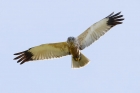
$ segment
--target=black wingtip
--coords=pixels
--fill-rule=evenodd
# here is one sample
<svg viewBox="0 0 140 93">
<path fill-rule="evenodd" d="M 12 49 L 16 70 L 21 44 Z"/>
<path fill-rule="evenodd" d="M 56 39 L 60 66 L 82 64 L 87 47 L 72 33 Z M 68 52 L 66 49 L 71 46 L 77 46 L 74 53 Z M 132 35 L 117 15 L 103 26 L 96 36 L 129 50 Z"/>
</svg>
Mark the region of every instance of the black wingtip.
<svg viewBox="0 0 140 93">
<path fill-rule="evenodd" d="M 105 18 L 109 18 L 108 22 L 106 23 L 112 27 L 116 25 L 124 23 L 122 21 L 125 19 L 121 17 L 123 17 L 123 15 L 119 15 L 122 13 L 120 12 L 117 13 L 113 15 L 113 13 L 112 13 Z"/>
<path fill-rule="evenodd" d="M 19 55 L 23 53 L 24 53 L 24 51 L 22 52 L 15 53 L 12 55 Z"/>
<path fill-rule="evenodd" d="M 32 58 L 33 54 L 29 51 L 28 50 L 21 52 L 13 54 L 15 55 L 19 55 L 12 60 L 19 60 L 16 62 L 22 64 L 28 61 L 32 61 L 33 59 Z"/>
<path fill-rule="evenodd" d="M 114 12 L 113 12 L 106 17 L 107 18 L 114 14 Z"/>
</svg>

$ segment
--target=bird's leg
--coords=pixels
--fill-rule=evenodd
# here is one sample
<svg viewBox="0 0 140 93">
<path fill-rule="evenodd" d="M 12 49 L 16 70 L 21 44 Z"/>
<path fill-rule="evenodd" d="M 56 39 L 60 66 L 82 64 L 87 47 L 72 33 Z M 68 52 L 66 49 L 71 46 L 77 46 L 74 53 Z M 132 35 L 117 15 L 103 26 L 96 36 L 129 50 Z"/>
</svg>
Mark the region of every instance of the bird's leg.
<svg viewBox="0 0 140 93">
<path fill-rule="evenodd" d="M 75 61 L 80 61 L 81 60 L 81 56 L 80 55 L 76 55 L 78 56 L 73 57 Z"/>
</svg>

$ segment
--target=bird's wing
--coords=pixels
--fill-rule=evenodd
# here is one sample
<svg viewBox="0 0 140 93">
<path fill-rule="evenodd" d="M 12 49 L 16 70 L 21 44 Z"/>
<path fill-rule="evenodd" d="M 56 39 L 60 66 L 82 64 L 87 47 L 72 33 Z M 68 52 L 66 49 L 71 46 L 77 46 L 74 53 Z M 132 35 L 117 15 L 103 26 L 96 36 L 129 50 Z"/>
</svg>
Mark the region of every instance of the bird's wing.
<svg viewBox="0 0 140 93">
<path fill-rule="evenodd" d="M 56 58 L 68 55 L 70 54 L 69 51 L 68 46 L 66 42 L 62 42 L 58 43 L 53 43 L 47 44 L 43 44 L 39 46 L 33 47 L 27 50 L 22 52 L 16 53 L 13 55 L 19 55 L 15 58 L 13 59 L 15 60 L 19 59 L 18 60 L 17 62 L 21 64 L 22 64 L 28 61 L 39 60 L 54 58 Z"/>
<path fill-rule="evenodd" d="M 81 50 L 90 45 L 95 41 L 97 40 L 109 30 L 113 27 L 119 24 L 122 24 L 122 20 L 124 20 L 123 15 L 120 15 L 121 12 L 120 12 L 118 13 L 117 13 L 113 15 L 113 13 L 112 13 L 108 16 L 101 20 L 97 22 L 91 26 L 85 31 L 77 37 L 77 39 L 80 45 L 80 48 Z"/>
</svg>

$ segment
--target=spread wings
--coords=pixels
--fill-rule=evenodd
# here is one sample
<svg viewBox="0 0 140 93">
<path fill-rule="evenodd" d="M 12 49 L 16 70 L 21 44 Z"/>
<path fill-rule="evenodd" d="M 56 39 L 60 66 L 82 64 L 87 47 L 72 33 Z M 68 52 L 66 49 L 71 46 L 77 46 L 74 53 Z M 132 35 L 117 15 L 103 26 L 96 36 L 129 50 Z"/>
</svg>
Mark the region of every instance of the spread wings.
<svg viewBox="0 0 140 93">
<path fill-rule="evenodd" d="M 108 16 L 96 23 L 91 26 L 84 32 L 77 37 L 78 41 L 80 45 L 80 48 L 81 50 L 90 45 L 95 41 L 97 40 L 109 30 L 116 25 L 121 24 L 122 24 L 122 20 L 124 20 L 123 15 L 120 15 L 121 12 L 118 13 L 113 15 L 113 13 L 112 13 Z"/>
<path fill-rule="evenodd" d="M 13 59 L 15 60 L 19 59 L 18 60 L 17 62 L 21 64 L 22 64 L 28 61 L 39 60 L 54 58 L 56 58 L 68 55 L 70 54 L 69 51 L 68 46 L 66 42 L 62 42 L 58 43 L 53 43 L 47 44 L 43 44 L 39 46 L 33 47 L 28 50 L 21 52 L 13 54 L 15 55 L 19 55 L 15 58 Z"/>
</svg>

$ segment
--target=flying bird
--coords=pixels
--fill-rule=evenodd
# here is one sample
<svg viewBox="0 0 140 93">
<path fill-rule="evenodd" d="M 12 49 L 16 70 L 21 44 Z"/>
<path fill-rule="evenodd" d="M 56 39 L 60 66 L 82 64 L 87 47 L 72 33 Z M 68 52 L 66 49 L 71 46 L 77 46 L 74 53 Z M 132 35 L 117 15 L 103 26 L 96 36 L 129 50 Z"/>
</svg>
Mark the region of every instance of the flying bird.
<svg viewBox="0 0 140 93">
<path fill-rule="evenodd" d="M 68 37 L 66 41 L 65 42 L 51 43 L 44 44 L 30 48 L 29 49 L 22 52 L 17 53 L 13 54 L 18 56 L 14 58 L 14 60 L 18 60 L 17 63 L 23 64 L 23 63 L 31 61 L 40 60 L 55 58 L 59 58 L 63 56 L 71 55 L 72 59 L 72 68 L 79 68 L 84 66 L 89 63 L 89 59 L 81 53 L 81 50 L 85 49 L 87 47 L 93 43 L 93 42 L 97 40 L 108 31 L 113 27 L 119 24 L 122 24 L 123 19 L 124 21 L 123 15 L 120 15 L 121 12 L 114 14 L 114 12 L 112 13 L 106 17 L 90 26 L 90 27 L 77 37 Z"/>
</svg>

